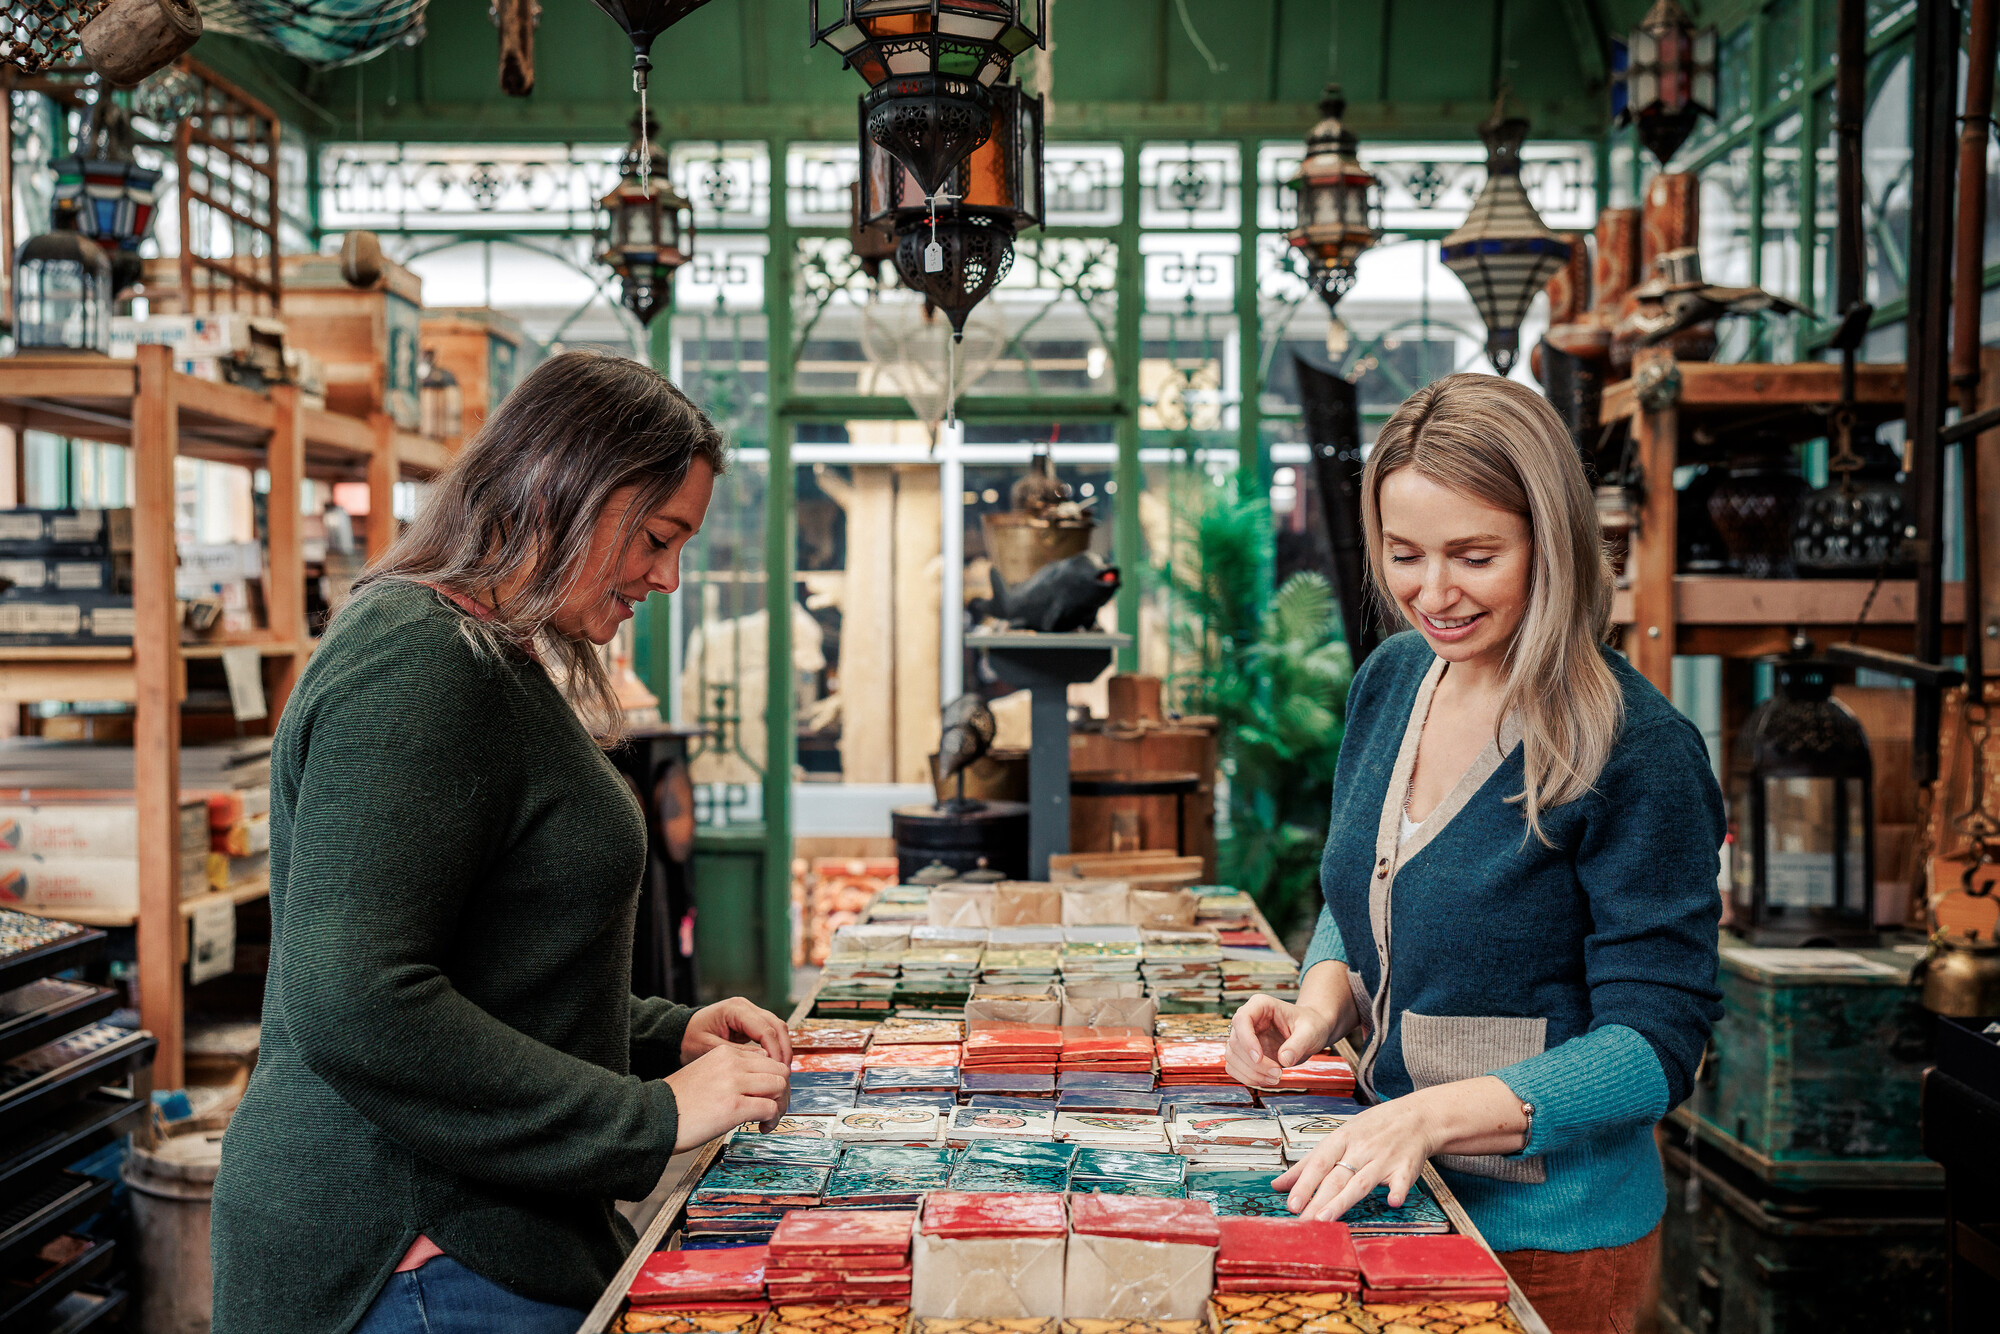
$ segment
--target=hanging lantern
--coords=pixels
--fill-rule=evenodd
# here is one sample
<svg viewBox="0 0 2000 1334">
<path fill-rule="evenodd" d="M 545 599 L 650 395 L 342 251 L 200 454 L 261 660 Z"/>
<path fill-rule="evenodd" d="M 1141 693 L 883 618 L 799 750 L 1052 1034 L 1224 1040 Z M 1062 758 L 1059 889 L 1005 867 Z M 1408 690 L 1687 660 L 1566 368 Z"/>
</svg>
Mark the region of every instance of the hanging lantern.
<svg viewBox="0 0 2000 1334">
<path fill-rule="evenodd" d="M 642 131 L 635 117 L 635 139 L 620 162 L 620 183 L 598 203 L 608 217 L 597 260 L 610 266 L 621 279 L 623 305 L 645 325 L 669 302 L 674 272 L 692 257 L 694 230 L 690 203 L 672 187 L 664 156 L 652 141 L 658 124 L 648 118 Z"/>
<path fill-rule="evenodd" d="M 102 247 L 73 229 L 64 228 L 33 237 L 22 245 L 15 263 L 13 297 L 13 329 L 17 351 L 67 351 L 108 353 L 112 291 L 111 264 Z"/>
<path fill-rule="evenodd" d="M 895 256 L 897 240 L 893 226 L 887 218 L 864 223 L 861 204 L 862 186 L 858 180 L 851 184 L 851 220 L 849 241 L 852 251 L 871 281 L 879 281 L 883 262 Z"/>
<path fill-rule="evenodd" d="M 137 251 L 152 230 L 162 172 L 140 166 L 134 158 L 128 113 L 105 97 L 99 97 L 87 140 L 77 153 L 52 163 L 55 174 L 53 222 L 57 229 L 71 228 L 98 243 L 113 264 L 113 296 L 138 283 L 144 271 Z"/>
<path fill-rule="evenodd" d="M 1488 151 L 1487 180 L 1463 224 L 1443 240 L 1440 258 L 1464 283 L 1487 330 L 1486 351 L 1498 374 L 1506 375 L 1518 357 L 1520 323 L 1533 298 L 1568 258 L 1572 247 L 1544 225 L 1520 181 L 1521 148 L 1529 129 L 1527 120 L 1495 116 L 1479 128 Z"/>
<path fill-rule="evenodd" d="M 593 0 L 630 38 L 634 50 L 633 89 L 640 97 L 639 118 L 648 124 L 650 133 L 653 126 L 648 112 L 646 97 L 651 67 L 650 50 L 659 35 L 702 6 L 708 0 Z M 642 137 L 641 174 L 650 164 L 644 153 L 650 138 Z"/>
<path fill-rule="evenodd" d="M 812 0 L 812 41 L 828 43 L 871 85 L 862 102 L 863 138 L 895 155 L 915 177 L 925 199 L 935 197 L 950 171 L 987 140 L 993 120 L 992 90 L 1002 85 L 1016 55 L 1045 41 L 1047 0 L 840 0 L 838 19 L 822 25 L 822 0 Z"/>
<path fill-rule="evenodd" d="M 1867 736 L 1856 716 L 1832 696 L 1834 667 L 1825 661 L 1795 656 L 1774 663 L 1774 694 L 1749 716 L 1735 744 L 1735 763 L 1743 782 L 1732 803 L 1733 845 L 1731 864 L 1733 930 L 1759 945 L 1850 944 L 1871 941 L 1874 844 L 1872 762 Z"/>
<path fill-rule="evenodd" d="M 1612 111 L 1616 126 L 1636 125 L 1640 141 L 1664 166 L 1691 134 L 1701 116 L 1715 116 L 1717 77 L 1717 31 L 1712 27 L 1697 31 L 1675 0 L 1657 0 L 1625 42 L 1613 44 Z"/>
<path fill-rule="evenodd" d="M 967 315 L 1005 276 L 1011 266 L 1014 236 L 1023 228 L 1042 223 L 1043 100 L 1009 84 L 990 89 L 992 109 L 985 141 L 945 177 L 944 194 L 952 201 L 933 210 L 926 203 L 930 194 L 904 162 L 869 137 L 864 127 L 861 139 L 860 220 L 862 227 L 890 224 L 896 232 L 896 264 L 902 281 L 947 315 L 959 337 Z"/>
<path fill-rule="evenodd" d="M 421 434 L 434 439 L 450 440 L 463 432 L 463 392 L 456 375 L 438 363 L 434 349 L 425 349 L 420 356 L 418 368 Z"/>
<path fill-rule="evenodd" d="M 1379 180 L 1358 161 L 1356 137 L 1340 121 L 1346 105 L 1338 84 L 1329 84 L 1319 105 L 1323 118 L 1307 135 L 1305 157 L 1287 184 L 1296 193 L 1297 223 L 1286 239 L 1306 258 L 1309 281 L 1331 311 L 1353 285 L 1359 255 L 1380 240 L 1381 189 Z"/>
</svg>

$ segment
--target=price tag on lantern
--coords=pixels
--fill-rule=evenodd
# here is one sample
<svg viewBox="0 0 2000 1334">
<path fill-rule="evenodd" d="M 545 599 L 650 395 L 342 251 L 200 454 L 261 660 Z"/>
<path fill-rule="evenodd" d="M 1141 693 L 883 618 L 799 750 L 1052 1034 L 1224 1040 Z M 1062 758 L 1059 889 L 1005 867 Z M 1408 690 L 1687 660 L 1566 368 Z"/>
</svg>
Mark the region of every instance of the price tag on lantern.
<svg viewBox="0 0 2000 1334">
<path fill-rule="evenodd" d="M 943 248 L 940 242 L 933 240 L 926 245 L 924 252 L 924 272 L 929 273 L 937 273 L 942 272 L 944 265 Z"/>
</svg>

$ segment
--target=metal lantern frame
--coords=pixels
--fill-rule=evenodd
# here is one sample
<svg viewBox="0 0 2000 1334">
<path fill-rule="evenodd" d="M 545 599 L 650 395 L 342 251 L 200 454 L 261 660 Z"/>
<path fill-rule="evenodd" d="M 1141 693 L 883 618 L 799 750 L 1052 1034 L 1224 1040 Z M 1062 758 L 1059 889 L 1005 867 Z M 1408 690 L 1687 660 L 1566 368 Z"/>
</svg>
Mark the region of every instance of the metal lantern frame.
<svg viewBox="0 0 2000 1334">
<path fill-rule="evenodd" d="M 1636 125 L 1639 139 L 1664 167 L 1704 116 L 1713 118 L 1717 103 L 1719 38 L 1714 26 L 1698 29 L 1674 0 L 1658 0 L 1623 42 L 1613 41 L 1612 113 L 1616 126 Z"/>
<path fill-rule="evenodd" d="M 671 184 L 666 155 L 651 143 L 657 126 L 649 120 L 621 159 L 619 183 L 598 202 L 606 217 L 597 259 L 612 268 L 621 279 L 621 303 L 645 326 L 670 303 L 673 274 L 693 257 L 696 231 L 691 203 Z"/>
<path fill-rule="evenodd" d="M 59 228 L 24 241 L 14 261 L 12 298 L 13 332 L 18 351 L 79 352 L 109 353 L 109 324 L 113 309 L 112 265 L 103 247 L 72 228 Z M 74 301 L 80 309 L 55 319 L 53 304 Z M 50 336 L 50 331 L 69 324 L 76 319 L 76 337 Z M 58 290 L 58 284 L 69 284 L 70 290 Z"/>
<path fill-rule="evenodd" d="M 1520 182 L 1521 150 L 1529 128 L 1527 120 L 1496 115 L 1479 128 L 1488 151 L 1486 180 L 1464 223 L 1441 242 L 1440 259 L 1463 281 L 1487 330 L 1486 351 L 1498 374 L 1506 375 L 1518 359 L 1520 325 L 1530 303 L 1571 254 L 1571 245 L 1546 226 Z"/>
<path fill-rule="evenodd" d="M 1750 714 L 1734 744 L 1741 786 L 1732 797 L 1733 843 L 1730 868 L 1733 931 L 1760 945 L 1861 944 L 1873 940 L 1874 794 L 1872 756 L 1864 728 L 1850 710 L 1831 695 L 1838 667 L 1820 659 L 1794 657 L 1774 662 L 1774 694 Z M 1772 848 L 1772 783 L 1831 782 L 1831 850 L 1785 850 Z M 1781 866 L 1774 857 L 1799 858 Z M 1797 795 L 1811 801 L 1811 791 Z"/>
<path fill-rule="evenodd" d="M 1381 238 L 1382 189 L 1380 180 L 1359 161 L 1357 137 L 1342 123 L 1346 102 L 1338 85 L 1328 85 L 1319 106 L 1323 117 L 1306 136 L 1306 155 L 1286 185 L 1294 192 L 1296 225 L 1287 235 L 1288 242 L 1304 256 L 1310 284 L 1332 311 L 1353 285 L 1359 256 Z"/>
<path fill-rule="evenodd" d="M 835 8 L 830 0 L 811 0 L 812 44 L 828 44 L 873 87 L 918 75 L 944 75 L 966 80 L 982 88 L 993 88 L 1005 79 L 1017 54 L 1046 44 L 1048 0 L 839 0 L 838 17 L 823 23 L 822 14 Z"/>
</svg>

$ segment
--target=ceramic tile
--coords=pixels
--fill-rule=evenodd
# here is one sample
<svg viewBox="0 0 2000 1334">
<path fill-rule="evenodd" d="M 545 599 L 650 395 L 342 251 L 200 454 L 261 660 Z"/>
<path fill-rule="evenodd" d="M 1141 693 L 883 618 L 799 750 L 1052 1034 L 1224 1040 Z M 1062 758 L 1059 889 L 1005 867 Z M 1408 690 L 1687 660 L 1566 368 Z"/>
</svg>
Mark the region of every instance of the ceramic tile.
<svg viewBox="0 0 2000 1334">
<path fill-rule="evenodd" d="M 765 1247 L 753 1246 L 731 1251 L 659 1251 L 648 1257 L 629 1286 L 627 1298 L 634 1305 L 663 1305 L 691 1301 L 753 1301 L 762 1298 L 767 1254 Z"/>
<path fill-rule="evenodd" d="M 712 1167 L 690 1195 L 690 1203 L 713 1204 L 743 1204 L 782 1207 L 817 1204 L 824 1190 L 830 1171 L 827 1167 L 798 1164 L 723 1163 Z"/>
<path fill-rule="evenodd" d="M 962 1074 L 957 1066 L 914 1066 L 898 1064 L 871 1068 L 865 1072 L 862 1084 L 862 1096 L 881 1091 L 956 1091 Z"/>
<path fill-rule="evenodd" d="M 632 1310 L 617 1318 L 609 1327 L 610 1334 L 756 1334 L 768 1311 L 768 1302 L 743 1303 L 749 1310 Z"/>
<path fill-rule="evenodd" d="M 855 1071 L 862 1069 L 866 1053 L 858 1051 L 835 1051 L 831 1052 L 808 1052 L 794 1056 L 791 1067 L 794 1072 Z"/>
<path fill-rule="evenodd" d="M 908 1316 L 908 1305 L 846 1305 L 782 1304 L 774 1307 L 761 1334 L 903 1334 Z"/>
<path fill-rule="evenodd" d="M 1012 1096 L 1003 1094 L 981 1093 L 971 1095 L 966 1105 L 975 1109 L 998 1109 L 1047 1110 L 1055 1105 L 1052 1099 L 1045 1097 Z"/>
<path fill-rule="evenodd" d="M 1089 1113 L 1059 1112 L 1054 1120 L 1053 1133 L 1058 1138 L 1080 1143 L 1113 1146 L 1157 1146 L 1164 1151 L 1168 1144 L 1164 1121 L 1158 1117 Z"/>
<path fill-rule="evenodd" d="M 1200 1319 L 1171 1319 L 1153 1320 L 1133 1318 L 1064 1318 L 1060 1334 L 1205 1334 Z"/>
<path fill-rule="evenodd" d="M 1108 1236 L 1186 1245 L 1214 1247 L 1220 1235 L 1217 1220 L 1206 1203 L 1198 1200 L 1138 1198 L 1081 1194 L 1070 1199 L 1071 1231 L 1079 1235 Z"/>
<path fill-rule="evenodd" d="M 725 1142 L 722 1160 L 726 1163 L 794 1164 L 831 1167 L 840 1155 L 840 1145 L 831 1139 L 791 1135 L 765 1134 L 755 1130 L 737 1130 Z"/>
<path fill-rule="evenodd" d="M 926 1198 L 920 1229 L 928 1236 L 945 1238 L 1064 1237 L 1068 1223 L 1063 1197 L 1058 1194 L 1008 1194 L 935 1191 Z"/>
<path fill-rule="evenodd" d="M 1154 1091 L 1151 1075 L 1130 1073 L 1073 1072 L 1065 1071 L 1059 1074 L 1057 1084 L 1059 1091 L 1114 1091 L 1148 1093 Z"/>
<path fill-rule="evenodd" d="M 1220 1234 L 1216 1274 L 1277 1275 L 1352 1279 L 1358 1277 L 1360 1264 L 1356 1245 L 1347 1226 L 1335 1221 L 1293 1219 L 1227 1218 L 1218 1223 Z"/>
<path fill-rule="evenodd" d="M 1220 1107 L 1248 1107 L 1253 1105 L 1253 1096 L 1250 1090 L 1238 1084 L 1192 1084 L 1176 1087 L 1159 1089 L 1159 1095 L 1165 1104 L 1196 1104 Z"/>
<path fill-rule="evenodd" d="M 793 1070 L 789 1077 L 790 1088 L 795 1092 L 804 1089 L 842 1088 L 851 1090 L 859 1086 L 860 1074 L 859 1069 L 838 1071 L 807 1071 Z"/>
<path fill-rule="evenodd" d="M 1191 1190 L 1244 1193 L 1271 1192 L 1273 1181 L 1283 1172 L 1276 1169 L 1269 1171 L 1249 1171 L 1222 1166 L 1190 1164 L 1187 1169 L 1187 1182 Z"/>
<path fill-rule="evenodd" d="M 1053 1137 L 1057 1115 L 1052 1107 L 1040 1110 L 1018 1109 L 991 1109 L 964 1107 L 954 1110 L 944 1133 L 950 1141 L 1000 1138 L 1047 1139 Z"/>
<path fill-rule="evenodd" d="M 885 1021 L 874 1030 L 873 1041 L 877 1045 L 940 1044 L 959 1044 L 964 1036 L 964 1026 L 961 1022 L 944 1020 L 909 1020 L 892 1018 Z"/>
<path fill-rule="evenodd" d="M 1160 1115 L 1162 1105 L 1157 1094 L 1117 1090 L 1094 1090 L 1084 1089 L 1063 1091 L 1057 1101 L 1057 1110 L 1067 1112 L 1124 1114 L 1148 1116 Z"/>
<path fill-rule="evenodd" d="M 1099 1180 L 1132 1180 L 1179 1186 L 1184 1185 L 1187 1166 L 1186 1161 L 1177 1155 L 1136 1152 L 1117 1149 L 1086 1147 L 1077 1149 L 1070 1165 L 1071 1182 L 1081 1188 L 1081 1182 Z"/>
<path fill-rule="evenodd" d="M 915 1043 L 904 1045 L 891 1045 L 875 1047 L 863 1054 L 861 1066 L 865 1069 L 888 1066 L 903 1067 L 955 1067 L 960 1063 L 961 1049 L 958 1043 Z"/>
<path fill-rule="evenodd" d="M 1244 1295 L 1217 1293 L 1208 1305 L 1211 1334 L 1376 1334 L 1380 1324 L 1361 1311 L 1356 1296 L 1337 1292 Z"/>
<path fill-rule="evenodd" d="M 834 1021 L 806 1019 L 789 1031 L 793 1053 L 816 1051 L 861 1050 L 867 1047 L 871 1039 L 870 1027 Z"/>
<path fill-rule="evenodd" d="M 800 1255 L 840 1255 L 852 1253 L 906 1253 L 916 1219 L 915 1211 L 818 1209 L 787 1214 L 774 1236 L 768 1253 L 772 1259 Z"/>
<path fill-rule="evenodd" d="M 1369 1288 L 1420 1289 L 1433 1285 L 1505 1284 L 1506 1275 L 1498 1260 L 1479 1242 L 1465 1235 L 1360 1238 L 1355 1244 L 1364 1281 Z"/>
<path fill-rule="evenodd" d="M 1228 1112 L 1190 1115 L 1184 1111 L 1176 1116 L 1170 1128 L 1170 1137 L 1177 1150 L 1185 1144 L 1227 1145 L 1275 1148 L 1282 1144 L 1284 1135 L 1281 1123 L 1272 1119 Z"/>
<path fill-rule="evenodd" d="M 855 1104 L 856 1095 L 852 1090 L 836 1089 L 810 1089 L 794 1091 L 790 1095 L 787 1107 L 788 1113 L 806 1115 L 832 1115 L 851 1109 Z"/>
<path fill-rule="evenodd" d="M 1371 1303 L 1361 1306 L 1362 1313 L 1383 1328 L 1396 1327 L 1427 1330 L 1450 1329 L 1459 1334 L 1522 1334 L 1522 1326 L 1502 1299 L 1474 1301 L 1423 1301 L 1390 1304 Z M 1314 1334 L 1318 1332 L 1300 1331 L 1300 1334 Z"/>
<path fill-rule="evenodd" d="M 1347 1212 L 1342 1219 L 1358 1237 L 1368 1234 L 1378 1235 L 1444 1233 L 1450 1230 L 1448 1220 L 1423 1183 L 1419 1181 L 1413 1184 L 1401 1208 L 1389 1206 L 1387 1186 L 1379 1186 Z"/>
<path fill-rule="evenodd" d="M 830 1178 L 825 1197 L 828 1204 L 915 1202 L 915 1195 L 925 1191 L 947 1187 L 956 1157 L 950 1149 L 915 1149 L 857 1144 L 847 1150 Z"/>
<path fill-rule="evenodd" d="M 925 1108 L 938 1112 L 941 1117 L 947 1117 L 957 1105 L 955 1093 L 943 1091 L 905 1091 L 873 1090 L 864 1095 L 865 1101 L 874 1106 Z"/>
<path fill-rule="evenodd" d="M 1276 1111 L 1282 1116 L 1307 1115 L 1356 1115 L 1364 1109 L 1362 1104 L 1352 1098 L 1323 1095 L 1268 1093 L 1262 1095 L 1260 1100 L 1267 1109 Z"/>
<path fill-rule="evenodd" d="M 1058 1334 L 1058 1320 L 1051 1318 L 1023 1318 L 1015 1319 L 918 1317 L 912 1323 L 910 1334 Z"/>
<path fill-rule="evenodd" d="M 870 1107 L 864 1103 L 833 1118 L 832 1133 L 836 1139 L 844 1141 L 933 1141 L 939 1137 L 941 1122 L 936 1111 L 923 1108 Z"/>
<path fill-rule="evenodd" d="M 1189 1198 L 1206 1198 L 1218 1217 L 1238 1216 L 1289 1219 L 1295 1217 L 1288 1208 L 1285 1194 L 1265 1192 L 1220 1192 L 1198 1191 L 1191 1185 L 1188 1190 Z"/>
<path fill-rule="evenodd" d="M 831 1139 L 833 1117 L 829 1114 L 789 1114 L 780 1118 L 768 1133 L 775 1136 L 791 1136 L 804 1138 Z"/>
</svg>

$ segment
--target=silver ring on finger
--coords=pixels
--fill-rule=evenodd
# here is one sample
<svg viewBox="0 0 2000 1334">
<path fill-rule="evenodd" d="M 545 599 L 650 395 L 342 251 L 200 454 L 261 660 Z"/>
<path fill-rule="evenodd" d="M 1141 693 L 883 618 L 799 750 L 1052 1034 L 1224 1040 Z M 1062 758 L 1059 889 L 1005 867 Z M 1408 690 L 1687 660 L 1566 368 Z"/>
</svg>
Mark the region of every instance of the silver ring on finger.
<svg viewBox="0 0 2000 1334">
<path fill-rule="evenodd" d="M 1358 1166 L 1342 1160 L 1333 1165 L 1335 1169 L 1344 1169 L 1352 1173 L 1358 1174 Z"/>
</svg>

